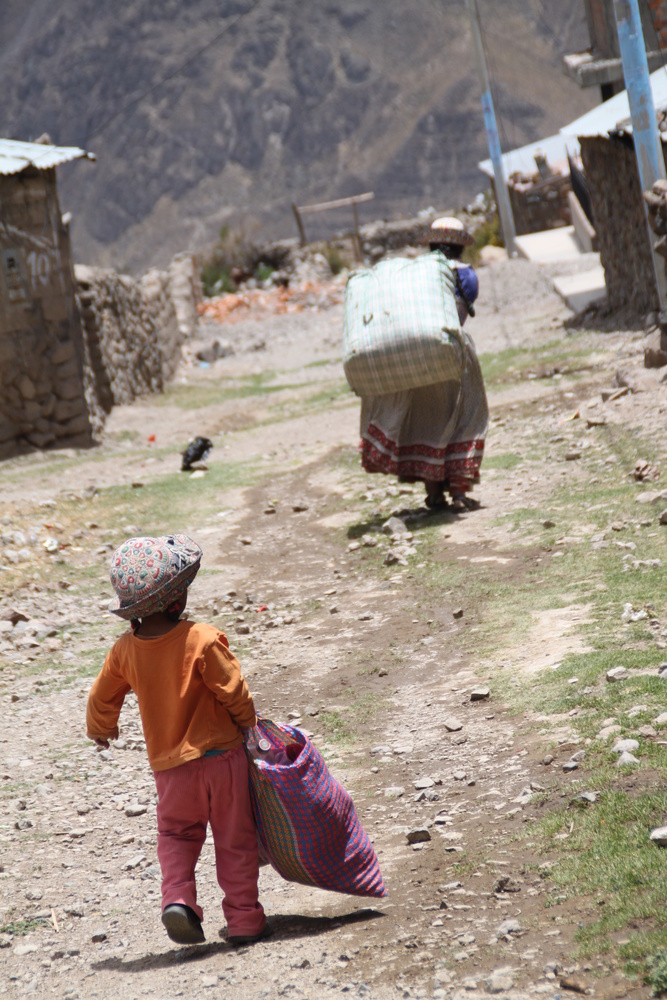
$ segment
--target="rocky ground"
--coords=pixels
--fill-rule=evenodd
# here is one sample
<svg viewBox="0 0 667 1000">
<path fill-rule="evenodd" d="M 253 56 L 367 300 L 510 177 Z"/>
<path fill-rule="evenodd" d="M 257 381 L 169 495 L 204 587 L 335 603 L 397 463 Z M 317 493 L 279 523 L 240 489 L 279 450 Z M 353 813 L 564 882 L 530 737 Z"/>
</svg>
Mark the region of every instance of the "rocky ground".
<svg viewBox="0 0 667 1000">
<path fill-rule="evenodd" d="M 88 452 L 34 454 L 4 463 L 0 518 L 0 691 L 5 715 L 0 737 L 0 995 L 87 997 L 334 997 L 396 998 L 648 997 L 643 976 L 661 924 L 646 901 L 665 890 L 663 854 L 647 837 L 665 816 L 661 659 L 667 644 L 667 610 L 660 570 L 666 544 L 660 478 L 666 393 L 660 372 L 642 369 L 644 332 L 573 328 L 544 271 L 524 261 L 500 261 L 482 271 L 479 315 L 469 324 L 484 364 L 492 415 L 477 512 L 428 514 L 418 488 L 362 474 L 356 453 L 358 401 L 345 390 L 340 363 L 341 308 L 335 294 L 293 313 L 205 329 L 231 344 L 234 353 L 211 363 L 185 365 L 166 395 L 113 411 L 103 444 Z M 261 895 L 274 934 L 253 948 L 234 949 L 226 943 L 210 842 L 197 869 L 207 944 L 183 950 L 171 945 L 160 925 L 153 786 L 133 698 L 123 708 L 120 740 L 101 753 L 84 736 L 87 688 L 121 627 L 109 614 L 108 554 L 127 534 L 185 530 L 204 547 L 203 568 L 191 590 L 190 613 L 226 630 L 262 713 L 308 730 L 333 772 L 351 792 L 377 852 L 389 892 L 383 901 L 342 897 L 286 883 L 268 868 L 261 871 Z M 642 910 L 619 868 L 617 891 L 607 879 L 603 825 L 610 814 L 636 839 L 636 866 L 623 832 L 615 843 L 644 892 Z M 195 433 L 215 441 L 208 468 L 182 475 L 179 451 Z M 631 739 L 632 761 L 617 768 L 616 738 Z M 645 802 L 640 817 L 620 812 Z"/>
</svg>

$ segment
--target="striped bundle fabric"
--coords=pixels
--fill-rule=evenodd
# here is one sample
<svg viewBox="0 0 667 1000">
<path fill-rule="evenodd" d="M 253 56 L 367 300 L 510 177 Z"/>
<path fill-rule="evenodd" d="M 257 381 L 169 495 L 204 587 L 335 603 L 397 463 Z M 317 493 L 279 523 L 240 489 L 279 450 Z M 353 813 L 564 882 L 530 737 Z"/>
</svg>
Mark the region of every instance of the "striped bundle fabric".
<svg viewBox="0 0 667 1000">
<path fill-rule="evenodd" d="M 464 352 L 455 297 L 455 274 L 443 253 L 435 251 L 413 259 L 397 258 L 381 262 L 369 269 L 352 273 L 347 283 L 345 302 L 343 360 L 345 375 L 352 390 L 359 396 L 378 396 L 447 381 L 459 382 Z"/>
<path fill-rule="evenodd" d="M 350 795 L 330 774 L 320 753 L 303 733 L 289 725 L 280 725 L 260 717 L 257 726 L 246 734 L 246 750 L 248 755 L 251 797 L 258 834 L 260 856 L 264 856 L 281 876 L 287 880 L 332 891 L 361 896 L 384 897 L 386 892 L 375 851 L 360 822 Z M 271 750 L 263 760 L 253 750 L 260 738 L 271 744 Z"/>
</svg>

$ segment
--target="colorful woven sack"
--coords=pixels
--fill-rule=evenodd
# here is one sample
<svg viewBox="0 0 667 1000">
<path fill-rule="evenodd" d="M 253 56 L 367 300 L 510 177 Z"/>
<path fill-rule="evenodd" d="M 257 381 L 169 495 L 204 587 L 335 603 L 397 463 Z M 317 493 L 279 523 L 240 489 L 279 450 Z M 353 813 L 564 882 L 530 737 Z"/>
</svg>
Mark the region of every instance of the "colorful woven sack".
<svg viewBox="0 0 667 1000">
<path fill-rule="evenodd" d="M 310 740 L 297 729 L 260 718 L 256 727 L 246 733 L 246 747 L 249 763 L 250 787 L 260 851 L 282 877 L 289 881 L 353 895 L 383 897 L 386 893 L 375 851 L 360 822 L 350 795 L 330 774 L 322 757 Z M 270 750 L 264 754 L 257 749 L 260 740 L 265 749 L 270 743 Z"/>
<path fill-rule="evenodd" d="M 460 380 L 464 352 L 455 297 L 455 273 L 442 252 L 431 252 L 414 259 L 396 258 L 380 262 L 372 268 L 352 273 L 346 287 L 344 325 L 343 363 L 347 382 L 358 396 L 378 396 L 442 382 Z"/>
</svg>

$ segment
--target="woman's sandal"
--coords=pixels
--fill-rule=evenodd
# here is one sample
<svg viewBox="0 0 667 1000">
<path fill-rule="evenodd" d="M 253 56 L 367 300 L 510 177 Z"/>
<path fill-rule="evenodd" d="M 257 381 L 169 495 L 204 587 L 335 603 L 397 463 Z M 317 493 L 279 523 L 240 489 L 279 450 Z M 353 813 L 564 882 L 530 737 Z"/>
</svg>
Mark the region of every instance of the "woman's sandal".
<svg viewBox="0 0 667 1000">
<path fill-rule="evenodd" d="M 457 494 L 452 497 L 452 509 L 457 512 L 476 510 L 481 506 L 479 501 L 461 494 Z"/>
</svg>

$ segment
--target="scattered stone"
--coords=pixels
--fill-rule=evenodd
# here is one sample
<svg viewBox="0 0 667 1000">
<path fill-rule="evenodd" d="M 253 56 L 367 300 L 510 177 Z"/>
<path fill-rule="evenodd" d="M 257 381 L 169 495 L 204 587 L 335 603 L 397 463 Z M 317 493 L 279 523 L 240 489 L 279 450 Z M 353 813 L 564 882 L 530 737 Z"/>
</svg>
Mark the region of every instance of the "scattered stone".
<svg viewBox="0 0 667 1000">
<path fill-rule="evenodd" d="M 354 542 L 349 543 L 348 548 L 349 551 L 355 551 L 361 548 L 361 544 L 357 541 L 352 541 Z"/>
<path fill-rule="evenodd" d="M 547 766 L 553 763 L 554 759 L 553 755 L 549 754 L 548 754 L 543 757 L 542 762 L 543 765 Z"/>
<path fill-rule="evenodd" d="M 648 705 L 642 704 L 644 705 L 636 705 L 630 708 L 626 713 L 627 717 L 631 719 L 635 717 L 648 709 Z M 667 712 L 666 715 L 667 718 Z"/>
<path fill-rule="evenodd" d="M 659 726 L 663 726 L 667 725 L 667 712 L 663 712 L 657 717 L 653 720 L 655 725 Z"/>
<path fill-rule="evenodd" d="M 386 755 L 391 754 L 391 747 L 384 745 L 379 745 L 371 748 L 370 752 L 372 756 L 379 755 Z"/>
<path fill-rule="evenodd" d="M 662 826 L 652 830 L 650 836 L 650 840 L 660 847 L 667 847 L 667 826 Z"/>
<path fill-rule="evenodd" d="M 638 730 L 638 734 L 650 739 L 657 736 L 657 731 L 651 725 L 647 724 L 642 726 Z"/>
<path fill-rule="evenodd" d="M 212 988 L 218 985 L 218 975 L 210 975 L 202 974 L 200 981 L 203 988 Z"/>
<path fill-rule="evenodd" d="M 514 979 L 511 970 L 506 968 L 501 968 L 493 971 L 484 982 L 484 987 L 486 992 L 492 994 L 506 993 L 514 987 Z"/>
<path fill-rule="evenodd" d="M 379 540 L 377 536 L 373 534 L 366 533 L 361 536 L 361 543 L 363 547 L 374 547 L 378 545 Z"/>
<path fill-rule="evenodd" d="M 575 461 L 581 458 L 581 451 L 569 451 L 571 452 L 566 452 L 564 457 L 566 461 Z"/>
<path fill-rule="evenodd" d="M 555 528 L 556 524 L 553 520 L 547 519 L 546 519 L 541 522 L 541 526 L 546 529 L 550 529 Z"/>
<path fill-rule="evenodd" d="M 493 883 L 492 892 L 497 893 L 513 893 L 520 892 L 522 886 L 509 876 L 501 876 Z"/>
<path fill-rule="evenodd" d="M 659 523 L 662 525 L 667 525 L 667 509 L 666 509 L 661 512 L 659 519 Z"/>
<path fill-rule="evenodd" d="M 559 984 L 561 988 L 578 993 L 586 994 L 588 991 L 588 987 L 582 981 L 569 976 L 563 976 L 559 978 Z"/>
<path fill-rule="evenodd" d="M 616 766 L 620 768 L 624 766 L 632 766 L 636 765 L 640 763 L 638 759 L 630 752 L 624 751 L 619 758 Z"/>
<path fill-rule="evenodd" d="M 413 784 L 416 789 L 419 790 L 431 788 L 433 787 L 435 783 L 433 779 L 429 777 L 424 777 L 414 781 Z"/>
<path fill-rule="evenodd" d="M 405 566 L 407 565 L 407 561 L 404 556 L 397 552 L 392 550 L 391 550 L 386 553 L 384 560 L 384 565 L 400 565 Z"/>
<path fill-rule="evenodd" d="M 132 870 L 138 867 L 142 862 L 146 860 L 146 855 L 141 853 L 134 856 L 127 861 L 122 867 L 123 870 Z"/>
<path fill-rule="evenodd" d="M 496 935 L 499 937 L 508 937 L 513 934 L 517 934 L 521 932 L 522 928 L 518 920 L 514 918 L 508 918 L 499 925 L 496 931 Z"/>
<path fill-rule="evenodd" d="M 0 949 L 2 949 L 10 947 L 13 939 L 12 934 L 0 933 Z"/>
<path fill-rule="evenodd" d="M 461 781 L 466 780 L 467 776 L 466 772 L 463 770 L 458 770 L 453 773 L 452 778 L 456 781 Z"/>
<path fill-rule="evenodd" d="M 382 526 L 382 532 L 387 535 L 392 536 L 403 535 L 408 533 L 408 530 L 404 522 L 399 518 L 395 516 L 391 516 Z"/>
<path fill-rule="evenodd" d="M 563 763 L 562 767 L 563 771 L 567 773 L 572 772 L 578 769 L 578 762 L 572 759 Z"/>
<path fill-rule="evenodd" d="M 252 544 L 252 539 L 246 536 L 240 536 L 239 538 L 239 542 L 243 545 L 248 546 Z"/>
<path fill-rule="evenodd" d="M 293 512 L 303 512 L 309 510 L 309 504 L 302 500 L 298 500 L 300 501 L 295 501 L 292 505 Z"/>
<path fill-rule="evenodd" d="M 460 721 L 453 717 L 450 717 L 444 720 L 444 725 L 448 732 L 458 732 L 463 729 L 463 725 Z"/>
<path fill-rule="evenodd" d="M 614 683 L 626 679 L 629 675 L 628 669 L 623 666 L 617 666 L 606 672 L 606 680 L 610 683 Z"/>
<path fill-rule="evenodd" d="M 105 941 L 107 938 L 107 932 L 103 928 L 99 928 L 94 930 L 92 934 L 91 939 L 93 943 L 99 943 Z"/>
<path fill-rule="evenodd" d="M 397 799 L 401 798 L 404 794 L 405 789 L 401 786 L 392 786 L 385 789 L 384 794 L 385 798 L 390 799 Z"/>
<path fill-rule="evenodd" d="M 462 608 L 458 608 L 458 609 L 453 610 L 452 615 L 454 619 L 461 619 L 463 616 L 464 612 Z"/>
<path fill-rule="evenodd" d="M 620 730 L 623 728 L 617 724 L 611 724 L 606 726 L 605 726 L 597 733 L 596 738 L 599 739 L 606 739 L 610 736 L 622 731 Z"/>
<path fill-rule="evenodd" d="M 621 616 L 622 621 L 627 622 L 632 622 L 634 623 L 648 619 L 648 613 L 644 610 L 634 610 L 632 603 L 625 603 L 622 615 Z"/>
<path fill-rule="evenodd" d="M 636 750 L 639 748 L 639 741 L 632 739 L 624 739 L 618 741 L 612 748 L 612 752 L 619 754 Z"/>
<path fill-rule="evenodd" d="M 374 619 L 374 615 L 371 611 L 367 611 L 358 616 L 358 621 L 368 621 Z"/>
<path fill-rule="evenodd" d="M 242 623 L 237 623 L 235 626 L 235 630 L 237 634 L 242 635 L 246 635 L 250 633 L 250 628 L 248 624 Z"/>
<path fill-rule="evenodd" d="M 412 845 L 431 841 L 431 835 L 427 828 L 417 828 L 408 832 L 406 835 L 407 842 Z"/>
<path fill-rule="evenodd" d="M 130 818 L 135 817 L 141 816 L 147 812 L 147 806 L 138 804 L 129 804 L 125 809 L 125 815 Z"/>
<path fill-rule="evenodd" d="M 17 945 L 13 950 L 13 952 L 16 956 L 21 957 L 33 953 L 37 952 L 39 950 L 37 945 L 29 942 Z"/>
<path fill-rule="evenodd" d="M 471 701 L 479 701 L 488 699 L 490 695 L 490 689 L 487 687 L 476 687 L 471 691 L 470 698 Z"/>
</svg>

